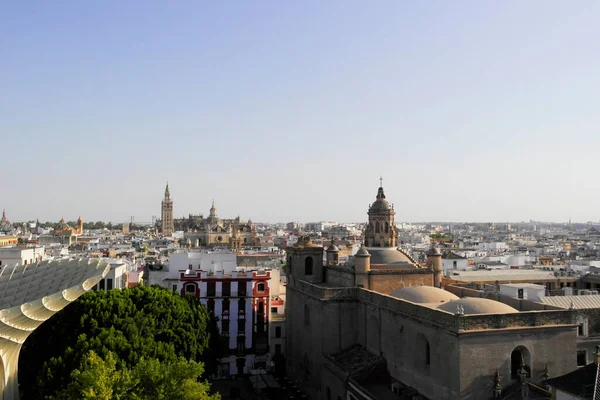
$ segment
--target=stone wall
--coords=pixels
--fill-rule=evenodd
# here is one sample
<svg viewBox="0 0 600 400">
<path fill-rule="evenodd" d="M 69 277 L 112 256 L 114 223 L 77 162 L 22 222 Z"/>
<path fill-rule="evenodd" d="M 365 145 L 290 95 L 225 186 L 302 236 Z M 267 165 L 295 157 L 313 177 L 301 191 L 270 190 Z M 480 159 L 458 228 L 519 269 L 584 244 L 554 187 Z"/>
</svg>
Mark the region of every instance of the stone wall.
<svg viewBox="0 0 600 400">
<path fill-rule="evenodd" d="M 369 289 L 378 293 L 389 294 L 396 289 L 415 286 L 433 286 L 434 281 L 432 270 L 425 269 L 417 273 L 413 270 L 408 270 L 411 272 L 403 273 L 396 271 L 388 272 L 372 270 L 368 276 L 369 282 Z"/>
<path fill-rule="evenodd" d="M 501 384 L 505 388 L 518 381 L 511 379 L 511 353 L 518 348 L 524 348 L 528 356 L 526 362 L 531 368 L 530 382 L 539 383 L 542 379 L 546 363 L 551 377 L 559 376 L 572 371 L 576 368 L 576 334 L 573 327 L 560 327 L 558 328 L 544 328 L 521 330 L 509 330 L 461 335 L 459 356 L 460 360 L 460 389 L 461 399 L 468 399 L 477 400 L 491 397 L 494 380 L 494 374 L 497 368 L 501 378 Z"/>
<path fill-rule="evenodd" d="M 358 343 L 372 353 L 386 357 L 388 371 L 393 377 L 416 388 L 428 398 L 461 399 L 473 399 L 488 398 L 493 384 L 493 374 L 498 367 L 502 376 L 510 373 L 510 353 L 518 346 L 526 347 L 532 356 L 532 381 L 539 382 L 538 376 L 547 362 L 552 376 L 557 376 L 575 368 L 576 354 L 576 326 L 572 324 L 577 314 L 573 311 L 533 311 L 502 315 L 456 315 L 356 287 L 337 288 L 320 286 L 299 280 L 293 280 L 288 284 L 286 305 L 287 343 L 286 349 L 289 375 L 298 380 L 313 399 L 325 398 L 328 379 L 326 375 L 335 372 L 332 368 L 325 372 L 326 356 Z"/>
<path fill-rule="evenodd" d="M 311 398 L 320 399 L 323 394 L 322 375 L 325 360 L 323 356 L 338 352 L 351 345 L 357 343 L 356 327 L 356 292 L 357 288 L 325 288 L 298 280 L 288 283 L 286 305 L 286 333 L 287 337 L 286 346 L 286 354 L 288 375 L 294 379 L 298 380 Z"/>
<path fill-rule="evenodd" d="M 356 286 L 354 279 L 354 271 L 350 267 L 336 266 L 325 266 L 326 281 L 329 285 L 341 287 L 352 287 Z"/>
</svg>

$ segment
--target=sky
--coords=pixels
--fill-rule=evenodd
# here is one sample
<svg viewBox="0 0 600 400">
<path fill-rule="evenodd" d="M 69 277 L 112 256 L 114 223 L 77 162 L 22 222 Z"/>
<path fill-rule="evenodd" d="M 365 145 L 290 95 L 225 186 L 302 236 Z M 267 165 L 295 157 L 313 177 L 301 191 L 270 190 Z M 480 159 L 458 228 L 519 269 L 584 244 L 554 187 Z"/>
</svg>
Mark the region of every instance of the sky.
<svg viewBox="0 0 600 400">
<path fill-rule="evenodd" d="M 240 217 L 265 222 L 314 221 L 366 221 L 367 206 L 374 200 L 381 175 L 388 199 L 395 205 L 397 221 L 599 221 L 600 185 L 598 170 L 600 83 L 600 2 L 551 0 L 457 1 L 244 1 L 131 1 L 38 1 L 4 2 L 0 7 L 0 143 L 2 170 L 0 204 L 11 221 L 75 219 L 80 215 L 87 221 L 148 221 L 159 215 L 166 182 L 170 184 L 176 218 L 191 213 L 207 215 L 213 198 L 220 217 Z"/>
</svg>

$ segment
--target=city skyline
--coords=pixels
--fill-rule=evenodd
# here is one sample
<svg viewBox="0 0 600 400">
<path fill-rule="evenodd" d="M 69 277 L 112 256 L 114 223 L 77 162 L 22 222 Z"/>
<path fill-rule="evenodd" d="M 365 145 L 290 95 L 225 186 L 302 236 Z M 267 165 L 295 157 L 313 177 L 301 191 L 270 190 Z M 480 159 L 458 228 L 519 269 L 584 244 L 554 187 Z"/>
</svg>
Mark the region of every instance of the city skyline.
<svg viewBox="0 0 600 400">
<path fill-rule="evenodd" d="M 140 222 L 159 215 L 165 181 L 171 184 L 175 216 L 207 212 L 214 197 L 220 215 L 268 222 L 332 220 L 365 222 L 367 206 L 373 202 L 381 174 L 388 199 L 394 203 L 398 221 L 597 221 L 596 200 L 600 193 L 596 162 L 584 151 L 600 145 L 595 129 L 600 123 L 594 104 L 600 103 L 599 53 L 593 51 L 600 29 L 595 20 L 600 4 L 548 1 L 490 3 L 477 1 L 412 3 L 384 1 L 375 6 L 359 2 L 333 2 L 204 4 L 184 1 L 176 4 L 152 4 L 136 1 L 120 4 L 64 2 L 59 3 L 7 3 L 0 18 L 3 55 L 0 78 L 0 131 L 4 133 L 5 194 L 0 203 L 12 221 L 73 219 L 127 221 L 133 214 Z"/>
</svg>

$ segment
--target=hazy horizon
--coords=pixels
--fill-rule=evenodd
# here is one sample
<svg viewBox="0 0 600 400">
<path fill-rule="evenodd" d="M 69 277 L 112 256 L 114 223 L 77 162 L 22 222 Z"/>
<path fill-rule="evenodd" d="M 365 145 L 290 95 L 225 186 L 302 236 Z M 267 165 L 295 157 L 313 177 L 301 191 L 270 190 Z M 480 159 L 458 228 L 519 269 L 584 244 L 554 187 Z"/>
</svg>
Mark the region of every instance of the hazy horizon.
<svg viewBox="0 0 600 400">
<path fill-rule="evenodd" d="M 0 66 L 0 129 L 3 139 L 3 192 L 0 203 L 11 221 L 75 219 L 80 215 L 87 221 L 149 221 L 159 214 L 166 181 L 170 182 L 175 217 L 207 213 L 214 198 L 220 216 L 266 222 L 313 221 L 367 221 L 367 206 L 374 201 L 381 174 L 388 199 L 395 204 L 396 221 L 405 221 L 598 221 L 597 205 L 600 189 L 596 162 L 588 151 L 599 146 L 597 105 L 600 101 L 600 53 L 596 52 L 600 3 L 552 1 L 363 2 L 333 0 L 329 2 L 244 2 L 211 4 L 191 1 L 171 3 L 8 2 L 0 15 L 0 41 L 3 51 Z"/>
</svg>

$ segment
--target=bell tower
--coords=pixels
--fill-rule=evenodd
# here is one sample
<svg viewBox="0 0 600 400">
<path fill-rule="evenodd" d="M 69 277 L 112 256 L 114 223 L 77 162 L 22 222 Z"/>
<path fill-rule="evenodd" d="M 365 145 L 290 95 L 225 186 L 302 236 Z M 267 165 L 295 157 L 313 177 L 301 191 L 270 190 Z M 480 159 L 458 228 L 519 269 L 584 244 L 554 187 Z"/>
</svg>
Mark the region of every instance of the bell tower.
<svg viewBox="0 0 600 400">
<path fill-rule="evenodd" d="M 161 215 L 161 228 L 163 236 L 171 236 L 174 231 L 173 208 L 173 201 L 171 200 L 169 187 L 168 182 L 166 185 L 164 198 L 162 202 Z"/>
<path fill-rule="evenodd" d="M 308 236 L 304 236 L 299 238 L 298 242 L 292 247 L 288 247 L 286 251 L 288 255 L 287 270 L 288 282 L 294 285 L 296 279 L 312 283 L 323 283 L 323 247 L 314 245 Z"/>
<path fill-rule="evenodd" d="M 397 243 L 398 233 L 394 222 L 395 212 L 393 206 L 387 201 L 382 184 L 383 178 L 380 178 L 380 186 L 377 193 L 375 202 L 370 206 L 368 211 L 369 221 L 365 233 L 365 243 L 367 247 L 397 247 Z"/>
</svg>

